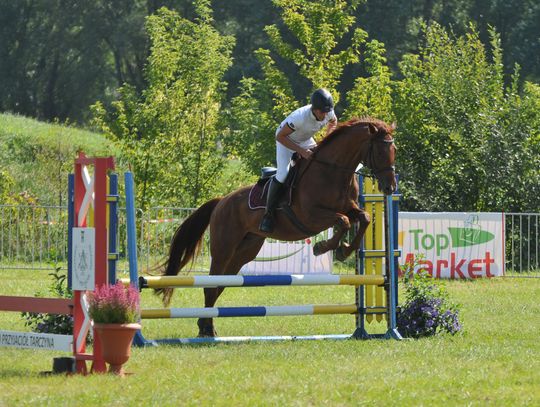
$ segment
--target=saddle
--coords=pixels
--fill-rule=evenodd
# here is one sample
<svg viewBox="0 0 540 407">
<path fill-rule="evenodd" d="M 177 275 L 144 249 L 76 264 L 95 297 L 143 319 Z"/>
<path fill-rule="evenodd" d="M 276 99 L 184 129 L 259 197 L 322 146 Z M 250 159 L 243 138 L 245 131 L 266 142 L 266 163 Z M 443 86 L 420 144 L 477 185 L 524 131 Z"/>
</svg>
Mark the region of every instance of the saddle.
<svg viewBox="0 0 540 407">
<path fill-rule="evenodd" d="M 251 210 L 264 209 L 266 208 L 268 189 L 271 181 L 275 176 L 277 169 L 273 167 L 263 167 L 261 170 L 261 176 L 255 185 L 251 188 L 248 199 L 248 205 Z M 283 196 L 278 205 L 277 209 L 282 209 L 284 204 L 290 207 L 292 198 L 292 190 L 294 189 L 299 166 L 296 165 L 299 158 L 294 154 L 292 160 L 295 163 L 290 168 L 284 183 L 288 191 Z"/>
<path fill-rule="evenodd" d="M 310 230 L 298 220 L 296 215 L 291 208 L 293 190 L 297 186 L 299 169 L 298 160 L 301 158 L 295 153 L 292 159 L 293 163 L 290 167 L 287 177 L 284 183 L 288 191 L 284 193 L 277 206 L 276 210 L 281 210 L 295 227 L 303 233 L 309 236 L 313 236 L 316 232 Z M 248 198 L 248 207 L 252 210 L 265 209 L 266 205 L 268 190 L 271 181 L 278 169 L 271 167 L 263 167 L 261 177 L 255 185 L 251 189 Z"/>
</svg>

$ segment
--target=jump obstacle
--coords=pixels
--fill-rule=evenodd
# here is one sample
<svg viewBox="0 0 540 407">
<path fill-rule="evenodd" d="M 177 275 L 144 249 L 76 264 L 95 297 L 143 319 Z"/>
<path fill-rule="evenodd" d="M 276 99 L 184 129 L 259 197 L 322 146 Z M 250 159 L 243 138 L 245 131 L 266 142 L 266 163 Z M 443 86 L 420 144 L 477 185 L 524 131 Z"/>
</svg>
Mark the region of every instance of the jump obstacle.
<svg viewBox="0 0 540 407">
<path fill-rule="evenodd" d="M 121 280 L 126 284 L 140 284 L 140 288 L 175 287 L 237 287 L 343 285 L 356 287 L 354 304 L 194 308 L 142 309 L 142 319 L 161 318 L 245 317 L 266 316 L 351 314 L 356 316 L 356 330 L 351 334 L 295 336 L 262 336 L 238 337 L 147 339 L 138 331 L 134 341 L 135 346 L 155 346 L 159 344 L 185 344 L 254 341 L 391 338 L 402 339 L 396 327 L 397 287 L 397 228 L 399 195 L 387 196 L 382 195 L 371 178 L 360 177 L 361 192 L 359 200 L 373 220 L 366 232 L 362 248 L 356 255 L 356 275 L 317 275 L 215 276 L 141 277 L 137 275 L 134 192 L 133 176 L 128 171 L 125 175 L 128 248 L 130 279 Z M 88 158 L 81 154 L 75 161 L 75 171 L 69 178 L 68 285 L 73 286 L 73 263 L 72 242 L 74 228 L 95 228 L 95 266 L 94 285 L 116 282 L 117 209 L 118 195 L 117 176 L 107 172 L 115 168 L 113 158 Z M 91 325 L 84 293 L 90 288 L 74 290 L 74 300 L 7 296 L 0 296 L 0 311 L 31 312 L 74 315 L 74 335 L 60 335 L 5 331 L 0 331 L 0 344 L 5 346 L 70 351 L 76 360 L 76 373 L 87 374 L 86 360 L 92 362 L 90 372 L 106 372 L 99 341 L 94 334 L 93 354 L 86 353 L 86 337 Z M 366 323 L 383 320 L 387 321 L 387 332 L 383 334 L 369 334 L 366 330 Z M 94 166 L 93 176 L 89 175 L 87 166 Z"/>
<path fill-rule="evenodd" d="M 122 279 L 122 283 L 137 285 L 140 289 L 168 287 L 181 288 L 228 287 L 297 286 L 332 285 L 344 285 L 356 287 L 355 302 L 351 304 L 321 305 L 302 305 L 235 307 L 189 308 L 141 309 L 141 319 L 179 318 L 248 317 L 351 314 L 356 316 L 356 330 L 351 334 L 292 336 L 251 336 L 235 337 L 146 339 L 140 331 L 135 337 L 134 346 L 156 346 L 160 344 L 187 344 L 256 341 L 339 339 L 367 339 L 374 338 L 401 339 L 396 322 L 397 294 L 397 259 L 399 255 L 397 238 L 399 194 L 384 196 L 378 189 L 375 181 L 369 177 L 359 177 L 361 189 L 359 200 L 372 219 L 365 235 L 363 245 L 356 255 L 356 275 L 314 275 L 210 276 L 165 276 L 161 277 L 149 276 L 138 276 L 137 267 L 134 214 L 134 186 L 131 174 L 126 174 L 126 204 L 130 269 L 130 279 Z M 387 330 L 385 334 L 369 334 L 366 329 L 366 323 L 387 320 Z"/>
<path fill-rule="evenodd" d="M 86 338 L 92 323 L 88 315 L 85 292 L 96 286 L 116 281 L 116 259 L 117 203 L 118 199 L 117 178 L 115 174 L 108 175 L 109 171 L 114 169 L 114 161 L 112 157 L 102 158 L 90 158 L 81 153 L 75 161 L 74 174 L 69 175 L 68 184 L 69 196 L 68 203 L 68 286 L 73 287 L 74 299 L 61 299 L 6 296 L 0 296 L 0 311 L 28 312 L 71 315 L 74 319 L 74 335 L 59 335 L 28 332 L 0 331 L 0 346 L 23 348 L 55 350 L 71 352 L 75 360 L 75 373 L 88 374 L 86 362 L 91 361 L 90 372 L 106 372 L 106 365 L 102 356 L 101 344 L 94 334 L 93 353 L 86 353 Z M 74 273 L 72 246 L 74 228 L 92 229 L 95 234 L 95 249 L 85 260 L 92 263 L 92 267 L 87 267 L 88 274 Z M 73 283 L 74 276 L 85 281 Z M 93 175 L 89 173 L 88 166 L 93 166 Z M 83 287 L 87 280 L 93 282 Z"/>
</svg>

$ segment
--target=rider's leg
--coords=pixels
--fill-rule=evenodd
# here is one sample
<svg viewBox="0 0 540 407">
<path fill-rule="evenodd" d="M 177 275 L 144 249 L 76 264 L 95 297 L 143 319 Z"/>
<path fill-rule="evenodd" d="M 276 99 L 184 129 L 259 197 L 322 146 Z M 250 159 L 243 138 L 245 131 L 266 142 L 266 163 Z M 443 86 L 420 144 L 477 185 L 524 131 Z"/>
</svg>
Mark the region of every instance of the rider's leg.
<svg viewBox="0 0 540 407">
<path fill-rule="evenodd" d="M 273 178 L 270 182 L 267 198 L 266 211 L 259 227 L 260 231 L 267 233 L 273 232 L 274 226 L 274 212 L 284 189 L 284 185 L 280 182 Z"/>
<path fill-rule="evenodd" d="M 285 189 L 283 183 L 285 181 L 289 168 L 290 162 L 293 152 L 280 143 L 276 143 L 277 172 L 275 178 L 270 182 L 267 200 L 266 211 L 259 227 L 262 232 L 271 233 L 274 228 L 274 212 L 282 193 Z"/>
</svg>

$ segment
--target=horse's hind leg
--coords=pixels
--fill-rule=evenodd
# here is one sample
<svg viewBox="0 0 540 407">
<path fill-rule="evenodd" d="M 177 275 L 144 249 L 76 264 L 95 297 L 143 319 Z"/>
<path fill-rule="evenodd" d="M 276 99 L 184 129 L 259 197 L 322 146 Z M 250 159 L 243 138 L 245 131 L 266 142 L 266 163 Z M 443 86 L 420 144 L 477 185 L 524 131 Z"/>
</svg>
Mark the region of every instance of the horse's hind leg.
<svg viewBox="0 0 540 407">
<path fill-rule="evenodd" d="M 226 266 L 222 266 L 223 262 L 218 258 L 216 262 L 212 258 L 212 263 L 210 273 L 212 275 L 218 274 L 235 275 L 239 272 L 242 266 L 255 258 L 264 242 L 264 238 L 253 234 L 247 234 L 234 251 L 232 251 Z M 200 318 L 198 321 L 199 333 L 199 337 L 213 337 L 217 336 L 216 332 L 214 328 L 212 318 Z M 205 303 L 205 307 L 214 307 L 217 300 L 223 291 L 225 287 L 219 287 L 215 288 L 204 288 Z"/>
</svg>

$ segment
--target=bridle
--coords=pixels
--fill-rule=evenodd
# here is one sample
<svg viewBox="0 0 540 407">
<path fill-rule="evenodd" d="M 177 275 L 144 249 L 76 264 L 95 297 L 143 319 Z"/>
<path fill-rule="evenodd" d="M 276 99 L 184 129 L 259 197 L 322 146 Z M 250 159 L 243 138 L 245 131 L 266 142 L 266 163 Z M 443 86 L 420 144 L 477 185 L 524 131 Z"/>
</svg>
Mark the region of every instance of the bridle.
<svg viewBox="0 0 540 407">
<path fill-rule="evenodd" d="M 367 151 L 365 159 L 363 160 L 363 164 L 370 169 L 373 175 L 376 176 L 381 173 L 386 171 L 390 171 L 395 172 L 395 166 L 393 165 L 385 167 L 376 168 L 374 158 L 373 159 L 374 154 L 373 152 L 375 143 L 383 143 L 387 145 L 391 145 L 395 142 L 393 138 L 388 139 L 382 138 L 376 136 L 371 139 L 369 147 Z"/>
</svg>

